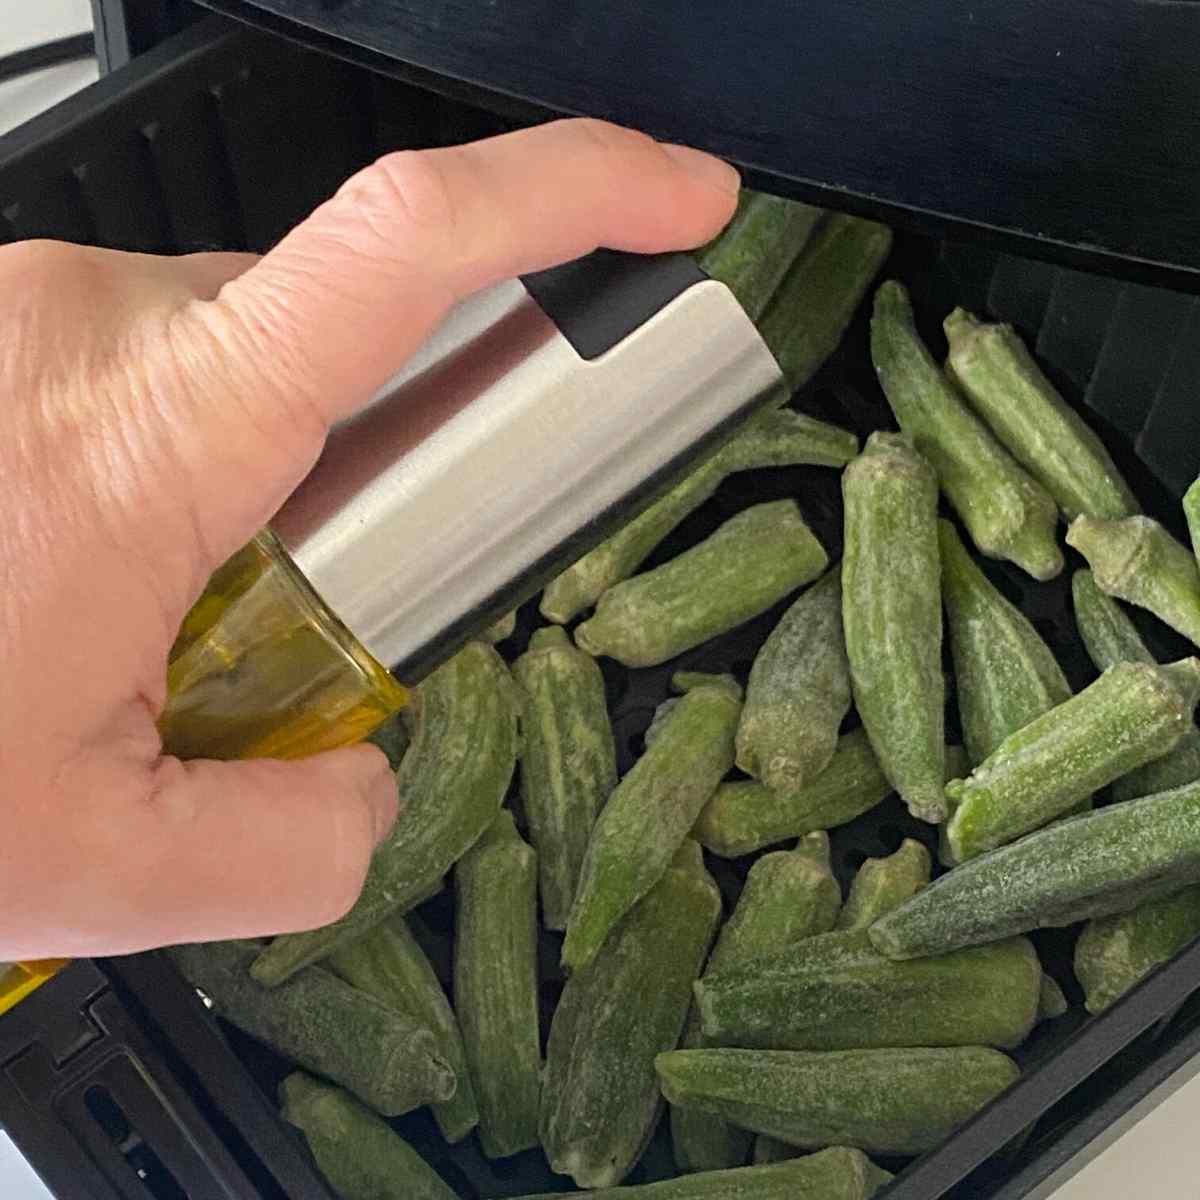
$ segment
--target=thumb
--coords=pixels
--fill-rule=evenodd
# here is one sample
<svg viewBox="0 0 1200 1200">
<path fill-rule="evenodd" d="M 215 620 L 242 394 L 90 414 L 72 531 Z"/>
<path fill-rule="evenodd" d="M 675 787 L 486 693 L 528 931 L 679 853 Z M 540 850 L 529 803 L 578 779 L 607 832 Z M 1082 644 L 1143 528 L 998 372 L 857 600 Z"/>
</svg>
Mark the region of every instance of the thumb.
<svg viewBox="0 0 1200 1200">
<path fill-rule="evenodd" d="M 109 919 L 108 928 L 137 943 L 119 950 L 178 942 L 247 937 L 315 928 L 343 916 L 358 898 L 375 845 L 387 834 L 399 810 L 396 782 L 384 755 L 376 747 L 361 745 L 294 761 L 258 760 L 235 762 L 161 760 L 156 769 L 156 787 L 149 805 L 142 805 L 143 827 L 125 841 L 139 849 L 112 884 L 119 898 L 133 898 L 127 922 Z"/>
<path fill-rule="evenodd" d="M 174 344 L 185 371 L 189 426 L 201 428 L 196 495 L 186 498 L 189 512 L 199 514 L 200 543 L 218 562 L 257 532 L 311 468 L 330 425 L 361 408 L 426 338 L 456 301 L 494 282 L 572 260 L 600 246 L 639 252 L 692 248 L 710 239 L 732 215 L 739 184 L 737 172 L 715 158 L 684 147 L 664 145 L 633 131 L 593 120 L 565 120 L 462 146 L 388 155 L 357 175 L 264 257 L 208 300 L 193 300 L 174 326 Z M 225 475 L 248 487 L 212 488 L 223 467 Z"/>
</svg>

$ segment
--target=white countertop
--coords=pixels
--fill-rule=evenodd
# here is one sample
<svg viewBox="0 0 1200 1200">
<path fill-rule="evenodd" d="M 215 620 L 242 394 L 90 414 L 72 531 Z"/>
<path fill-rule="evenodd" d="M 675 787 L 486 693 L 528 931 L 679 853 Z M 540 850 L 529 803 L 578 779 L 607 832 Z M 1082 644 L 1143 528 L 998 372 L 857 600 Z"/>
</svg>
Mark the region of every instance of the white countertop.
<svg viewBox="0 0 1200 1200">
<path fill-rule="evenodd" d="M 1200 1078 L 1194 1079 L 1113 1144 L 1054 1195 L 1054 1200 L 1124 1200 L 1140 1194 L 1157 1200 L 1193 1200 L 1200 1192 L 1200 1138 L 1194 1134 L 1200 1119 Z M 90 28 L 91 13 L 89 0 L 0 0 L 0 55 Z M 0 84 L 0 134 L 97 78 L 95 62 L 64 64 L 27 78 Z M 48 1194 L 6 1138 L 0 1133 L 0 1196 L 7 1200 L 47 1200 Z"/>
</svg>

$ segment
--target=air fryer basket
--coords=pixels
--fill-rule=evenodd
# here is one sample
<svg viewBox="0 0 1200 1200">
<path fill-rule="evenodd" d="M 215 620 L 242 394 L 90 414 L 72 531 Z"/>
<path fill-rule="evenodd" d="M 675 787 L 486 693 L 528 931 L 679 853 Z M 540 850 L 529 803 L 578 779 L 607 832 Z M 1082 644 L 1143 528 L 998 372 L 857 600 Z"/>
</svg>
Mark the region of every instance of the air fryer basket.
<svg viewBox="0 0 1200 1200">
<path fill-rule="evenodd" d="M 41 235 L 147 251 L 266 248 L 353 171 L 387 149 L 452 143 L 507 128 L 507 119 L 208 18 L 0 143 L 0 241 Z M 277 1121 L 268 1100 L 288 1065 L 253 1040 L 221 1026 L 240 1064 L 224 1056 L 216 1024 L 160 955 L 73 966 L 0 1024 L 0 1061 L 14 1087 L 0 1086 L 0 1119 L 63 1196 L 323 1196 L 299 1139 Z M 887 273 L 907 282 L 930 344 L 944 350 L 939 321 L 956 303 L 1017 325 L 1068 398 L 1083 407 L 1148 510 L 1184 537 L 1177 497 L 1200 469 L 1200 300 L 898 231 Z M 1199 945 L 1098 1019 L 1086 1022 L 1071 967 L 1071 931 L 1035 934 L 1038 952 L 1073 1004 L 1068 1015 L 1041 1026 L 1018 1054 L 1025 1080 L 943 1146 L 909 1168 L 885 1195 L 894 1200 L 1016 1198 L 1056 1171 L 1099 1132 L 1185 1063 L 1200 1038 Z M 752 502 L 793 496 L 833 558 L 841 549 L 840 486 L 836 470 L 791 468 L 734 476 L 657 550 L 650 566 L 676 553 Z M 602 661 L 623 771 L 640 753 L 642 734 L 676 667 L 745 674 L 779 609 L 660 668 L 634 672 Z M 425 1112 L 395 1124 L 464 1197 L 499 1197 L 568 1189 L 536 1151 L 494 1164 L 483 1158 L 474 1139 L 447 1148 Z M 870 366 L 862 311 L 838 352 L 795 401 L 802 410 L 866 434 L 893 423 Z M 1093 677 L 1070 613 L 1072 556 L 1060 579 L 1040 586 L 1004 564 L 986 563 L 987 574 L 1034 620 L 1076 688 Z M 844 886 L 864 858 L 892 852 L 907 835 L 936 848 L 935 830 L 911 819 L 896 798 L 832 833 L 834 868 Z M 442 979 L 448 978 L 453 901 L 444 893 L 421 908 L 421 936 Z M 47 1159 L 73 1141 L 107 1182 L 76 1183 Z M 561 988 L 558 936 L 543 935 L 541 965 L 546 1019 Z M 669 1141 L 661 1130 L 630 1183 L 671 1173 Z M 1136 616 L 1149 645 L 1162 659 L 1186 654 L 1188 646 L 1162 626 Z M 708 857 L 709 867 L 731 901 L 749 864 Z M 506 655 L 517 653 L 539 621 L 534 602 L 524 608 Z M 150 1065 L 140 1085 L 111 1068 L 118 1050 Z M 214 1171 L 213 1190 L 193 1190 L 197 1156 Z M 947 727 L 958 735 L 952 686 Z"/>
</svg>

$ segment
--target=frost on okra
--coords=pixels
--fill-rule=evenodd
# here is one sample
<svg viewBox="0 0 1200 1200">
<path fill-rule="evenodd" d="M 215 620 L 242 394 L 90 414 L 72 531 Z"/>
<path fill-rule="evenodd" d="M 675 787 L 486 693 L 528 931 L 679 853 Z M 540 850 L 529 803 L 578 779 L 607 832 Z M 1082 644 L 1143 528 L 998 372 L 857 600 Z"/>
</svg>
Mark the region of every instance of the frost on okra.
<svg viewBox="0 0 1200 1200">
<path fill-rule="evenodd" d="M 373 1200 L 455 1200 L 455 1193 L 423 1159 L 386 1122 L 342 1090 L 298 1072 L 287 1077 L 278 1088 L 284 1119 L 302 1131 L 320 1170 L 339 1195 L 349 1198 L 369 1197 Z"/>
<path fill-rule="evenodd" d="M 521 792 L 533 844 L 538 852 L 543 922 L 549 930 L 565 929 L 594 822 L 617 782 L 615 745 L 606 703 L 604 680 L 595 660 L 572 644 L 562 627 L 554 626 L 535 631 L 526 652 L 513 664 L 513 674 L 522 691 L 522 727 Z"/>
<path fill-rule="evenodd" d="M 937 535 L 937 482 L 932 468 L 915 450 L 907 435 L 877 432 L 843 474 L 845 546 L 842 570 L 843 622 L 855 703 L 882 770 L 915 817 L 934 824 L 945 818 L 944 773 L 944 681 L 941 662 L 942 628 L 939 549 Z"/>
<path fill-rule="evenodd" d="M 1077 626 L 1094 665 L 1102 671 L 1122 661 L 1155 664 L 1156 660 L 1145 645 L 1133 623 L 1116 601 L 1100 590 L 1091 571 L 1079 570 L 1072 579 L 1073 600 Z M 1200 730 L 1190 726 L 1173 750 L 1114 781 L 1110 789 L 1113 799 L 1120 801 L 1137 798 L 1173 788 L 1200 779 Z"/>
<path fill-rule="evenodd" d="M 851 885 L 849 894 L 835 926 L 841 930 L 865 929 L 885 913 L 891 911 L 929 883 L 932 869 L 931 856 L 925 846 L 912 839 L 905 839 L 895 853 L 883 858 L 867 859 L 859 869 Z"/>
<path fill-rule="evenodd" d="M 569 970 L 580 970 L 593 959 L 616 924 L 657 883 L 696 822 L 698 814 L 734 762 L 734 736 L 741 707 L 740 690 L 732 680 L 711 679 L 671 702 L 671 709 L 647 740 L 646 752 L 619 783 L 594 826 L 581 871 L 579 887 L 568 923 L 562 958 Z"/>
<path fill-rule="evenodd" d="M 791 793 L 826 768 L 836 750 L 840 725 L 850 706 L 850 682 L 843 635 L 840 570 L 836 567 L 791 605 L 759 650 L 750 673 L 737 738 L 737 766 L 775 791 Z"/>
<path fill-rule="evenodd" d="M 490 828 L 459 862 L 455 874 L 457 898 L 454 953 L 454 996 L 472 1079 L 480 1110 L 479 1130 L 482 1149 L 488 1158 L 506 1157 L 537 1145 L 541 1068 L 537 950 L 537 856 L 519 835 L 511 813 L 503 809 Z"/>
<path fill-rule="evenodd" d="M 1088 560 L 1097 586 L 1105 593 L 1146 609 L 1194 643 L 1200 645 L 1200 574 L 1195 556 L 1167 532 L 1159 523 L 1148 517 L 1136 516 L 1120 520 L 1103 520 L 1081 516 L 1071 523 L 1066 540 Z"/>
<path fill-rule="evenodd" d="M 978 550 L 991 557 L 1010 560 L 1037 579 L 1046 580 L 1060 573 L 1064 561 L 1056 539 L 1058 514 L 1055 499 L 1014 460 L 970 407 L 930 354 L 917 331 L 907 290 L 897 281 L 887 281 L 877 291 L 871 325 L 871 353 L 880 384 L 900 426 L 937 473 L 939 484 L 967 527 Z"/>
<path fill-rule="evenodd" d="M 943 322 L 950 349 L 946 369 L 1007 450 L 1048 490 L 1069 520 L 1082 514 L 1115 520 L 1139 512 L 1139 505 L 1098 437 L 1049 382 L 1011 325 L 981 324 L 974 316 L 958 308 Z"/>
<path fill-rule="evenodd" d="M 577 628 L 575 638 L 581 648 L 594 655 L 607 655 L 632 668 L 657 665 L 748 621 L 821 574 L 829 562 L 825 550 L 805 523 L 794 500 L 781 500 L 756 505 L 730 518 L 705 540 L 661 566 L 616 585 L 602 596 L 594 614 Z"/>
<path fill-rule="evenodd" d="M 1071 689 L 1053 654 L 1027 618 L 992 585 L 964 548 L 952 524 L 939 520 L 943 599 L 947 615 L 959 709 L 966 748 L 973 764 L 982 763 L 1007 737 L 1071 696 Z"/>
<path fill-rule="evenodd" d="M 429 676 L 415 691 L 410 708 L 413 739 L 396 776 L 402 810 L 390 834 L 375 853 L 360 897 L 346 917 L 316 930 L 277 937 L 260 955 L 251 969 L 256 980 L 275 987 L 305 966 L 326 957 L 338 947 L 360 937 L 393 913 L 408 911 L 418 903 L 491 824 L 499 810 L 515 768 L 518 746 L 518 702 L 516 686 L 502 659 L 491 646 L 473 641 Z"/>
<path fill-rule="evenodd" d="M 572 1177 L 580 1188 L 605 1188 L 619 1183 L 639 1161 L 663 1107 L 653 1063 L 656 1055 L 677 1045 L 686 1020 L 693 986 L 711 944 L 721 912 L 720 893 L 704 868 L 699 844 L 688 840 L 658 882 L 609 935 L 591 962 L 570 975 L 551 1024 L 541 1102 L 540 1133 L 546 1154 L 554 1171 Z"/>
<path fill-rule="evenodd" d="M 916 1155 L 939 1144 L 1020 1077 L 1018 1068 L 1008 1057 L 994 1049 L 974 1047 L 853 1050 L 825 1052 L 729 1049 L 680 1050 L 660 1055 L 656 1065 L 665 1095 L 671 1103 L 713 1113 L 755 1132 L 766 1134 L 801 1148 L 849 1145 L 880 1154 Z"/>
<path fill-rule="evenodd" d="M 1131 909 L 1200 882 L 1200 782 L 1162 793 L 1105 807 L 1063 820 L 954 868 L 869 929 L 870 940 L 881 953 L 898 960 L 945 954 L 961 947 L 978 946 L 1037 928 L 1058 927 Z"/>
<path fill-rule="evenodd" d="M 1040 716 L 1004 740 L 966 779 L 952 781 L 946 789 L 955 806 L 946 833 L 955 861 L 962 862 L 1061 817 L 1106 784 L 1171 751 L 1193 724 L 1193 713 L 1200 690 L 1200 659 L 1190 658 L 1165 666 L 1119 662 L 1083 691 Z"/>
<path fill-rule="evenodd" d="M 705 459 L 668 492 L 593 550 L 588 552 L 547 586 L 539 609 L 547 619 L 563 624 L 596 603 L 603 593 L 633 575 L 653 550 L 682 520 L 711 497 L 727 476 L 752 469 L 798 465 L 842 466 L 857 454 L 858 440 L 851 432 L 787 409 L 760 412 L 723 446 Z"/>
<path fill-rule="evenodd" d="M 765 854 L 752 865 L 735 910 L 722 929 L 705 970 L 735 969 L 759 956 L 832 929 L 841 905 L 841 891 L 829 868 L 828 838 L 818 834 L 815 840 L 806 839 L 796 850 Z M 711 1114 L 672 1108 L 671 1129 L 677 1167 L 683 1171 L 715 1170 L 744 1164 L 749 1150 L 749 1135 Z M 693 1009 L 681 1044 L 687 1049 L 705 1045 L 698 1013 Z"/>
</svg>

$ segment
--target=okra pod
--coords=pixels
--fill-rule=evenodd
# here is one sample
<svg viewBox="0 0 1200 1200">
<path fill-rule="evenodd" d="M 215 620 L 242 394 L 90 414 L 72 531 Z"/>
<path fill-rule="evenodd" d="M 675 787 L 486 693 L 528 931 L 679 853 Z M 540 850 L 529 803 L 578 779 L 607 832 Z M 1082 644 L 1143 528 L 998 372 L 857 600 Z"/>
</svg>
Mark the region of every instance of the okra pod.
<svg viewBox="0 0 1200 1200">
<path fill-rule="evenodd" d="M 594 822 L 617 782 L 614 738 L 607 709 L 604 682 L 600 669 L 591 657 L 573 645 L 561 627 L 553 626 L 535 631 L 526 652 L 513 664 L 513 673 L 521 689 L 523 705 L 521 779 L 521 793 L 539 863 L 543 922 L 549 930 L 565 929 Z"/>
<path fill-rule="evenodd" d="M 453 1145 L 467 1135 L 480 1121 L 474 1088 L 467 1065 L 460 1027 L 442 986 L 404 916 L 397 915 L 386 920 L 362 938 L 339 948 L 327 959 L 326 966 L 345 982 L 430 1029 L 437 1042 L 438 1053 L 454 1071 L 457 1084 L 453 1097 L 433 1106 L 433 1114 L 445 1139 Z"/>
<path fill-rule="evenodd" d="M 1022 468 L 1000 444 L 935 361 L 917 331 L 907 290 L 900 283 L 888 280 L 877 291 L 871 325 L 871 355 L 881 386 L 899 425 L 934 469 L 940 486 L 966 526 L 976 547 L 985 555 L 1015 563 L 1036 579 L 1046 580 L 1060 573 L 1064 560 L 1056 540 L 1058 512 L 1054 498 Z"/>
<path fill-rule="evenodd" d="M 1200 782 L 1157 795 L 1107 806 L 1090 813 L 1065 819 L 955 868 L 871 927 L 868 933 L 874 947 L 895 960 L 943 954 L 961 947 L 980 945 L 1041 927 L 1057 927 L 1132 909 L 1200 881 Z"/>
<path fill-rule="evenodd" d="M 828 838 L 824 838 L 824 862 L 812 842 L 789 852 L 775 852 L 763 856 L 751 867 L 736 908 L 722 930 L 707 964 L 707 971 L 733 970 L 763 954 L 832 929 L 841 905 L 840 887 L 828 867 Z M 671 1129 L 676 1163 L 681 1171 L 717 1170 L 744 1164 L 749 1150 L 749 1135 L 710 1114 L 671 1108 Z M 698 1012 L 693 1008 L 682 1043 L 686 1049 L 705 1045 Z"/>
<path fill-rule="evenodd" d="M 1012 326 L 980 323 L 974 316 L 958 308 L 943 322 L 950 349 L 946 368 L 1003 445 L 1048 490 L 1069 520 L 1082 514 L 1115 520 L 1139 512 L 1139 505 L 1098 437 L 1049 382 Z"/>
<path fill-rule="evenodd" d="M 1105 593 L 1146 609 L 1194 643 L 1200 644 L 1200 573 L 1195 556 L 1167 532 L 1159 523 L 1148 517 L 1136 516 L 1120 520 L 1101 520 L 1081 516 L 1071 523 L 1066 540 L 1087 559 L 1098 587 Z"/>
<path fill-rule="evenodd" d="M 1071 696 L 1071 689 L 1053 654 L 1027 618 L 992 585 L 964 548 L 952 524 L 943 520 L 938 524 L 942 571 L 942 594 L 947 616 L 957 689 L 957 697 L 966 748 L 973 764 L 980 764 L 992 754 L 1006 738 Z"/>
<path fill-rule="evenodd" d="M 589 654 L 609 656 L 630 667 L 657 665 L 750 620 L 820 574 L 829 563 L 824 549 L 805 523 L 794 500 L 781 500 L 756 505 L 729 519 L 707 539 L 659 567 L 618 584 L 602 596 L 593 616 L 576 628 L 576 643 Z"/>
<path fill-rule="evenodd" d="M 370 735 L 366 740 L 381 749 L 388 758 L 389 765 L 393 772 L 397 771 L 410 743 L 410 735 L 402 713 L 392 717 Z"/>
<path fill-rule="evenodd" d="M 1038 1021 L 1042 1021 L 1055 1019 L 1065 1014 L 1069 1008 L 1067 1000 L 1061 988 L 1055 979 L 1047 973 L 1043 973 L 1041 984 L 1038 1013 Z"/>
<path fill-rule="evenodd" d="M 866 930 L 830 932 L 742 963 L 737 970 L 708 971 L 695 987 L 704 1033 L 711 1044 L 756 1048 L 824 1050 L 911 1046 L 993 1045 L 1003 1049 L 1019 1045 L 1028 1035 L 1036 1019 L 1042 970 L 1032 946 L 1024 937 L 940 957 L 902 963 L 892 962 L 873 948 Z"/>
<path fill-rule="evenodd" d="M 818 775 L 794 793 L 778 793 L 757 782 L 722 783 L 700 813 L 693 835 L 711 852 L 726 858 L 738 857 L 787 839 L 845 824 L 882 802 L 892 792 L 863 729 L 859 728 L 841 737 L 829 765 Z"/>
<path fill-rule="evenodd" d="M 840 572 L 836 567 L 792 604 L 760 649 L 750 672 L 745 702 L 737 735 L 737 766 L 774 790 L 791 793 L 826 768 L 837 747 L 839 729 L 851 702 L 849 671 L 843 635 Z"/>
<path fill-rule="evenodd" d="M 1131 911 L 1092 920 L 1085 927 L 1076 944 L 1074 965 L 1076 975 L 1085 992 L 1087 1009 L 1094 1014 L 1103 1011 L 1157 967 L 1169 960 L 1200 934 L 1200 887 L 1192 886 L 1169 896 L 1150 902 Z"/>
<path fill-rule="evenodd" d="M 517 614 L 515 609 L 497 620 L 485 630 L 481 640 L 494 644 L 505 641 L 515 633 Z"/>
<path fill-rule="evenodd" d="M 886 226 L 847 215 L 831 213 L 821 222 L 778 287 L 759 323 L 759 331 L 782 369 L 789 389 L 795 391 L 806 384 L 839 344 L 862 299 L 891 250 L 892 234 Z"/>
<path fill-rule="evenodd" d="M 384 1116 L 396 1116 L 429 1103 L 450 1100 L 456 1088 L 455 1073 L 439 1053 L 435 1035 L 408 1015 L 389 1008 L 320 967 L 306 968 L 277 990 L 266 989 L 252 979 L 248 969 L 258 949 L 254 944 L 226 942 L 176 946 L 169 952 L 184 977 L 208 996 L 219 1015 L 303 1067 L 338 1083 Z"/>
<path fill-rule="evenodd" d="M 759 319 L 788 269 L 802 250 L 823 214 L 818 208 L 765 193 L 743 190 L 735 214 L 723 232 L 698 254 L 699 265 L 712 277 L 728 287 L 752 321 Z"/>
<path fill-rule="evenodd" d="M 1020 1077 L 1018 1068 L 1006 1055 L 986 1047 L 855 1050 L 819 1052 L 725 1049 L 684 1050 L 660 1054 L 656 1064 L 663 1091 L 671 1103 L 700 1108 L 754 1131 L 772 1136 L 801 1148 L 815 1149 L 832 1145 L 849 1145 L 884 1154 L 913 1155 L 935 1147 Z"/>
<path fill-rule="evenodd" d="M 933 471 L 905 435 L 875 432 L 863 452 L 843 473 L 845 544 L 842 577 L 844 631 L 855 703 L 883 772 L 916 818 L 935 824 L 944 818 L 944 681 L 941 664 L 942 625 L 937 517 L 937 484 Z"/>
<path fill-rule="evenodd" d="M 537 864 L 535 852 L 520 838 L 511 813 L 503 809 L 490 828 L 456 867 L 457 896 L 454 959 L 454 994 L 473 1084 L 479 1103 L 481 1144 L 487 1158 L 506 1157 L 537 1145 L 541 1068 L 537 957 Z"/>
<path fill-rule="evenodd" d="M 835 925 L 840 930 L 864 929 L 885 913 L 891 911 L 929 883 L 932 869 L 931 855 L 924 845 L 912 839 L 905 839 L 897 851 L 888 857 L 866 860 L 859 869 L 852 883 L 846 903 Z"/>
<path fill-rule="evenodd" d="M 1192 714 L 1200 691 L 1200 659 L 1190 658 L 1164 667 L 1120 662 L 1081 692 L 1010 735 L 966 780 L 953 780 L 946 788 L 956 807 L 946 832 L 956 862 L 962 862 L 1061 817 L 1101 787 L 1173 749 L 1193 722 Z"/>
<path fill-rule="evenodd" d="M 624 1178 L 640 1158 L 659 1118 L 662 1102 L 654 1069 L 654 1056 L 677 1045 L 686 1020 L 692 988 L 710 946 L 721 911 L 720 893 L 704 868 L 698 843 L 687 841 L 660 880 L 611 933 L 591 963 L 570 975 L 551 1025 L 541 1102 L 540 1137 L 552 1168 L 585 1188 L 612 1187 Z"/>
<path fill-rule="evenodd" d="M 1182 505 L 1189 531 L 1189 535 L 1194 553 L 1200 556 L 1200 478 L 1189 486 L 1183 498 Z"/>
<path fill-rule="evenodd" d="M 791 1161 L 688 1175 L 676 1179 L 641 1185 L 591 1191 L 586 1200 L 751 1200 L 870 1200 L 893 1176 L 877 1167 L 859 1151 L 837 1146 L 808 1156 L 794 1155 Z M 561 1193 L 525 1197 L 521 1200 L 561 1200 Z"/>
<path fill-rule="evenodd" d="M 481 835 L 496 817 L 515 767 L 518 744 L 516 687 L 502 659 L 492 647 L 473 641 L 426 679 L 415 691 L 411 705 L 412 741 L 396 776 L 403 808 L 389 836 L 376 851 L 360 897 L 349 913 L 338 921 L 316 930 L 276 937 L 251 967 L 255 980 L 272 987 L 370 930 L 393 913 L 410 910 Z"/>
<path fill-rule="evenodd" d="M 617 786 L 595 825 L 587 849 L 562 951 L 563 963 L 574 972 L 594 959 L 613 928 L 658 882 L 692 829 L 699 813 L 733 763 L 735 732 L 741 706 L 740 691 L 733 682 L 716 682 L 694 688 L 678 699 L 652 739 L 648 739 L 645 753 Z"/>
<path fill-rule="evenodd" d="M 765 411 L 750 419 L 725 445 L 703 461 L 667 493 L 595 549 L 588 552 L 547 586 L 539 609 L 547 619 L 564 624 L 592 605 L 608 590 L 633 575 L 653 550 L 681 521 L 713 495 L 720 484 L 731 474 L 758 468 L 797 465 L 844 466 L 858 451 L 857 437 L 845 430 L 786 409 Z"/>
<path fill-rule="evenodd" d="M 1093 664 L 1102 671 L 1122 661 L 1155 664 L 1156 660 L 1145 645 L 1132 622 L 1115 600 L 1101 591 L 1089 570 L 1075 572 L 1072 583 L 1076 622 Z M 1157 793 L 1200 779 L 1200 731 L 1189 727 L 1171 752 L 1115 780 L 1110 789 L 1114 800 L 1123 801 Z"/>
<path fill-rule="evenodd" d="M 318 1166 L 338 1195 L 348 1200 L 455 1200 L 455 1192 L 387 1123 L 347 1093 L 299 1072 L 286 1077 L 278 1089 L 284 1119 L 301 1130 Z"/>
</svg>

